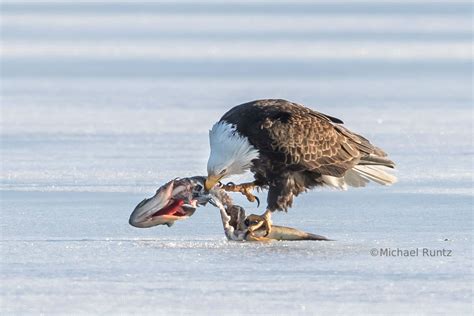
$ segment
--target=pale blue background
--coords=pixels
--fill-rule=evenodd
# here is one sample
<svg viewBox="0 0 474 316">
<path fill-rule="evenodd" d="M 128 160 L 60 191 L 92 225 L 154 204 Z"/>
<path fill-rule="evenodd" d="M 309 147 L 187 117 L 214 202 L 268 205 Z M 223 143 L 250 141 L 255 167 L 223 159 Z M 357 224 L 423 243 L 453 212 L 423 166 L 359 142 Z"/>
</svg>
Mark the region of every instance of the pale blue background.
<svg viewBox="0 0 474 316">
<path fill-rule="evenodd" d="M 195 314 L 302 314 L 433 313 L 470 314 L 472 310 L 472 80 L 471 5 L 469 1 L 353 1 L 183 2 L 143 3 L 89 2 L 28 3 L 9 1 L 2 2 L 1 127 L 1 311 L 6 314 L 68 313 L 91 314 Z M 264 245 L 225 242 L 217 209 L 201 208 L 194 217 L 171 228 L 136 229 L 126 223 L 134 206 L 167 180 L 179 176 L 205 174 L 208 151 L 207 130 L 231 106 L 258 98 L 287 98 L 344 120 L 347 126 L 385 149 L 398 165 L 399 183 L 389 188 L 375 186 L 343 192 L 322 189 L 300 196 L 288 214 L 276 214 L 273 221 L 331 237 L 338 242 L 275 243 Z M 453 249 L 451 258 L 375 258 L 368 255 L 372 247 Z M 262 212 L 240 198 L 236 199 L 250 211 Z"/>
</svg>

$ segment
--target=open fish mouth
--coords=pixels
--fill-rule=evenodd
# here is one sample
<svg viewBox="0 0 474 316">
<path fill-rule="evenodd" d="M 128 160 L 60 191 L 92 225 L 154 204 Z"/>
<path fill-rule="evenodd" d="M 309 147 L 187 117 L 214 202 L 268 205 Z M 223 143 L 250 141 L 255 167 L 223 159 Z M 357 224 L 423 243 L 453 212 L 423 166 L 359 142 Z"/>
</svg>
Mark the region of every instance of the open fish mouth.
<svg viewBox="0 0 474 316">
<path fill-rule="evenodd" d="M 154 196 L 139 203 L 135 208 L 130 217 L 129 222 L 133 227 L 145 228 L 160 225 L 165 225 L 169 226 L 173 225 L 175 221 L 186 219 L 193 215 L 198 206 L 202 201 L 199 200 L 199 194 L 195 194 L 197 190 L 201 190 L 204 186 L 204 178 L 198 177 L 193 178 L 175 179 L 167 183 L 158 189 Z"/>
</svg>

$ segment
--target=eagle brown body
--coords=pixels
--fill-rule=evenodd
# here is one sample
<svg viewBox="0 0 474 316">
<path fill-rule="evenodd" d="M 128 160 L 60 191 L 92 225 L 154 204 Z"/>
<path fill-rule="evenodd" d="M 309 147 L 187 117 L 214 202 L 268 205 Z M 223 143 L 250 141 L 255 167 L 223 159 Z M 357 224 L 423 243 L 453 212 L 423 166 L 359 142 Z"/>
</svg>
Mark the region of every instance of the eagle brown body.
<svg viewBox="0 0 474 316">
<path fill-rule="evenodd" d="M 340 184 L 341 188 L 346 185 L 355 186 L 364 186 L 370 180 L 383 184 L 389 184 L 395 182 L 395 177 L 379 171 L 378 166 L 393 168 L 395 164 L 387 158 L 385 152 L 372 144 L 365 138 L 346 129 L 341 120 L 312 110 L 302 105 L 279 99 L 268 99 L 254 101 L 236 106 L 223 115 L 221 121 L 234 125 L 239 134 L 247 138 L 250 143 L 259 151 L 259 158 L 253 160 L 251 169 L 255 177 L 255 184 L 269 189 L 267 200 L 269 211 L 286 210 L 292 205 L 293 197 L 313 187 L 335 182 Z"/>
</svg>

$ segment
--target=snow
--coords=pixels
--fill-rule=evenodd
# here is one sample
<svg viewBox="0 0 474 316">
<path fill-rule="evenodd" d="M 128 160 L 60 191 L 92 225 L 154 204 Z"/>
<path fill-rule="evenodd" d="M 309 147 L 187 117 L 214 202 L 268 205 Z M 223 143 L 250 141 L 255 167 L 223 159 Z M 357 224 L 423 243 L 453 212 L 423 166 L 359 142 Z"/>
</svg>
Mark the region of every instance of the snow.
<svg viewBox="0 0 474 316">
<path fill-rule="evenodd" d="M 471 39 L 469 2 L 393 2 L 353 4 L 298 1 L 293 7 L 286 0 L 263 6 L 246 2 L 234 12 L 230 5 L 207 4 L 208 12 L 192 13 L 193 4 L 128 4 L 128 10 L 84 3 L 15 5 L 12 1 L 2 4 L 1 161 L 0 309 L 2 314 L 364 314 L 472 314 L 472 213 L 473 189 Z M 261 244 L 228 242 L 224 236 L 217 208 L 200 208 L 193 217 L 168 228 L 137 229 L 128 225 L 128 218 L 135 205 L 175 176 L 205 175 L 208 153 L 208 129 L 228 108 L 239 103 L 266 97 L 290 99 L 342 119 L 348 126 L 386 150 L 397 163 L 399 182 L 391 187 L 372 186 L 350 191 L 316 190 L 298 197 L 288 214 L 274 214 L 274 223 L 328 236 L 335 242 L 280 242 Z M 451 256 L 370 256 L 371 249 L 451 250 Z M 235 199 L 250 212 L 263 213 L 239 196 Z"/>
</svg>

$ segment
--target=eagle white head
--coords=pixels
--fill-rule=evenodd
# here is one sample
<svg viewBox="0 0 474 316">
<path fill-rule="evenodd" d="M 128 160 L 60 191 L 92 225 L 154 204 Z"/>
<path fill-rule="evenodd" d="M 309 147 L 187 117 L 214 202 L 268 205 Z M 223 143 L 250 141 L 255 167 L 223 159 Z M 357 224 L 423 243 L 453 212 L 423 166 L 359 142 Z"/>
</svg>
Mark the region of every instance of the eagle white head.
<svg viewBox="0 0 474 316">
<path fill-rule="evenodd" d="M 252 160 L 259 158 L 259 151 L 252 145 L 251 145 L 247 138 L 241 135 L 234 126 L 224 121 L 215 123 L 209 132 L 210 148 L 210 154 L 207 166 L 208 177 L 205 184 L 206 189 L 209 190 L 220 180 L 232 175 L 243 174 L 252 167 Z"/>
</svg>

